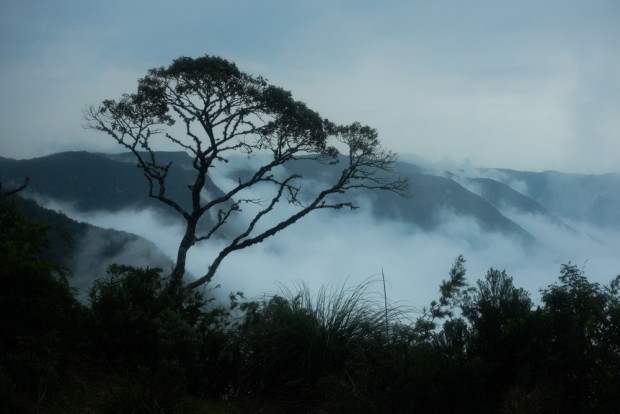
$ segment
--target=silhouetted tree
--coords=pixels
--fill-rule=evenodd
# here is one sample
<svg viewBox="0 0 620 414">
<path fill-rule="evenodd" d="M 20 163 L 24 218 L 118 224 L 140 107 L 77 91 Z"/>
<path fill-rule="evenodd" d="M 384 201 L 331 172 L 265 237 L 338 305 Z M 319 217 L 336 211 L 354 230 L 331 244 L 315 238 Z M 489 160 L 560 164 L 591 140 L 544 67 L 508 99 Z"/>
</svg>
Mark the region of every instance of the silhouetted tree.
<svg viewBox="0 0 620 414">
<path fill-rule="evenodd" d="M 471 325 L 471 334 L 470 353 L 478 358 L 483 362 L 486 379 L 486 391 L 489 395 L 500 396 L 515 380 L 517 374 L 530 359 L 527 353 L 530 348 L 528 345 L 534 340 L 530 335 L 530 329 L 533 305 L 526 291 L 513 285 L 513 279 L 506 272 L 491 268 L 486 274 L 484 280 L 477 280 L 477 288 L 462 306 L 463 313 Z"/>
<path fill-rule="evenodd" d="M 579 412 L 617 412 L 620 402 L 618 391 L 620 384 L 620 276 L 616 277 L 609 285 L 605 286 L 589 282 L 583 271 L 571 263 L 562 265 L 559 282 L 542 291 L 542 295 L 547 325 L 547 332 L 548 355 L 546 363 L 551 375 L 554 375 L 563 388 L 565 406 L 571 408 L 578 407 Z"/>
<path fill-rule="evenodd" d="M 358 123 L 340 126 L 322 118 L 303 103 L 293 99 L 291 93 L 268 83 L 266 79 L 241 72 L 235 64 L 218 57 L 205 56 L 198 58 L 180 57 L 168 67 L 151 69 L 145 77 L 139 80 L 137 92 L 125 95 L 119 100 L 105 100 L 99 107 L 91 106 L 85 110 L 86 127 L 105 132 L 121 145 L 133 153 L 149 184 L 149 196 L 158 199 L 178 212 L 186 221 L 185 232 L 178 249 L 176 264 L 171 276 L 171 288 L 181 286 L 188 251 L 195 243 L 212 239 L 248 203 L 259 207 L 249 221 L 227 239 L 227 245 L 218 252 L 205 273 L 188 287 L 196 287 L 210 281 L 224 258 L 233 252 L 259 243 L 291 225 L 312 211 L 323 209 L 357 208 L 352 201 L 337 196 L 355 188 L 382 189 L 404 194 L 408 186 L 407 181 L 396 175 L 394 169 L 395 154 L 381 147 L 376 130 Z M 172 163 L 161 163 L 155 150 L 158 139 L 175 145 L 190 155 L 196 179 L 188 185 L 192 208 L 184 208 L 181 202 L 169 197 L 165 183 Z M 269 158 L 220 196 L 205 195 L 204 187 L 211 168 L 221 168 L 235 152 L 248 155 L 269 154 Z M 315 169 L 326 167 L 338 168 L 331 183 L 312 193 L 299 173 L 279 173 L 277 166 L 313 163 Z M 283 200 L 294 206 L 295 210 L 275 224 L 264 226 L 265 218 Z M 259 186 L 266 199 L 258 200 L 247 191 Z M 214 222 L 202 233 L 199 225 L 206 214 Z M 265 185 L 271 185 L 271 195 L 267 196 Z"/>
</svg>

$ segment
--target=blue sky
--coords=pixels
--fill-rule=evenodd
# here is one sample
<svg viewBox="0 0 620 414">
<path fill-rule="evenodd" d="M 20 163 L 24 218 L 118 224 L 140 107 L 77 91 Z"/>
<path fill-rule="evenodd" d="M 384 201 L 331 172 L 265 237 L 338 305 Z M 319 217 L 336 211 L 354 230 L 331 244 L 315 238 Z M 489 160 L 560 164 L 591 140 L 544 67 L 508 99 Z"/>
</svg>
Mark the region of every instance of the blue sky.
<svg viewBox="0 0 620 414">
<path fill-rule="evenodd" d="M 343 123 L 359 121 L 377 128 L 385 145 L 404 156 L 414 155 L 432 162 L 450 161 L 465 166 L 599 173 L 620 170 L 620 1 L 592 0 L 449 1 L 445 0 L 375 1 L 263 1 L 239 0 L 217 1 L 140 1 L 2 0 L 0 10 L 0 156 L 28 158 L 70 149 L 117 150 L 106 136 L 82 129 L 81 110 L 86 105 L 133 91 L 137 80 L 148 68 L 167 65 L 178 56 L 218 55 L 236 62 L 242 70 L 267 77 L 271 82 L 292 91 L 294 96 L 333 121 Z"/>
</svg>

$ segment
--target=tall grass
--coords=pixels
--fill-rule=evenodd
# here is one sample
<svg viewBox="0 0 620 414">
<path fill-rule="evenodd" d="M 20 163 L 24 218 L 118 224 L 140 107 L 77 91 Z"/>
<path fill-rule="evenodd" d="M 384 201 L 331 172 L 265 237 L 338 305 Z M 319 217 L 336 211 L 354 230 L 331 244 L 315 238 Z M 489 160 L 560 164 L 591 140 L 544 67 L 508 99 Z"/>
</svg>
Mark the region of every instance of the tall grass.
<svg viewBox="0 0 620 414">
<path fill-rule="evenodd" d="M 246 321 L 241 330 L 245 345 L 247 361 L 244 371 L 247 387 L 246 392 L 294 393 L 321 398 L 321 390 L 327 382 L 332 386 L 336 383 L 354 393 L 363 385 L 376 362 L 380 360 L 389 342 L 387 324 L 398 323 L 402 311 L 397 308 L 389 308 L 384 304 L 382 295 L 373 291 L 373 287 L 377 281 L 371 279 L 357 286 L 349 287 L 344 283 L 320 288 L 314 296 L 306 283 L 298 283 L 293 289 L 282 286 L 279 293 L 248 310 Z"/>
</svg>

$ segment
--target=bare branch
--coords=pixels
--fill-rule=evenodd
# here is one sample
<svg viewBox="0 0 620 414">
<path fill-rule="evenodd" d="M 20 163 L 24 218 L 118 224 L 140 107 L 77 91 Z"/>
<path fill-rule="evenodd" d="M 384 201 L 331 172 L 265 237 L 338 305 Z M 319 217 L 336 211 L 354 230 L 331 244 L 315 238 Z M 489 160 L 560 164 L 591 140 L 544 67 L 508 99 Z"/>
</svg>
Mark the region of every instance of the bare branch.
<svg viewBox="0 0 620 414">
<path fill-rule="evenodd" d="M 2 191 L 2 183 L 0 183 L 0 197 L 7 197 L 11 195 L 15 194 L 23 190 L 28 186 L 29 182 L 29 177 L 26 177 L 21 185 L 13 189 L 9 190 L 5 192 Z"/>
</svg>

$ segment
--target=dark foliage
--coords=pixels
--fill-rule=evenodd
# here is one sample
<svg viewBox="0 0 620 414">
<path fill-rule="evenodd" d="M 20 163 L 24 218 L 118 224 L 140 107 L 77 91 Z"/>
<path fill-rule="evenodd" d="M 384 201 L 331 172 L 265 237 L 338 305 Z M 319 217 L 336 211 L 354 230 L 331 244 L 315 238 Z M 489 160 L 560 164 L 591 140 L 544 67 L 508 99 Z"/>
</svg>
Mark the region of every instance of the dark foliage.
<svg viewBox="0 0 620 414">
<path fill-rule="evenodd" d="M 434 352 L 439 352 L 441 361 L 457 361 L 458 369 L 465 369 L 459 377 L 467 379 L 449 386 L 450 391 L 461 395 L 458 404 L 447 408 L 446 412 L 454 412 L 469 407 L 468 412 L 541 412 L 613 413 L 618 411 L 620 401 L 615 390 L 620 389 L 620 344 L 618 336 L 618 324 L 620 275 L 607 286 L 588 282 L 584 272 L 570 263 L 562 266 L 558 283 L 542 291 L 542 305 L 535 310 L 527 292 L 514 286 L 512 278 L 503 271 L 490 269 L 483 280 L 478 281 L 475 288 L 469 287 L 464 278 L 463 259 L 458 258 L 450 274 L 450 279 L 442 284 L 440 299 L 432 303 L 430 309 L 415 326 L 424 333 Z M 444 321 L 442 329 L 432 331 L 442 317 Z M 425 380 L 436 383 L 440 378 L 432 376 Z M 444 382 L 443 391 L 449 389 Z"/>
<path fill-rule="evenodd" d="M 518 289 L 507 272 L 490 269 L 483 279 L 472 285 L 467 282 L 464 257 L 458 257 L 439 290 L 439 296 L 417 320 L 409 322 L 403 309 L 385 309 L 382 297 L 372 295 L 369 283 L 353 288 L 322 289 L 314 296 L 305 285 L 260 301 L 244 301 L 242 294 L 232 294 L 226 307 L 209 301 L 207 292 L 167 289 L 168 282 L 159 269 L 114 266 L 92 287 L 88 309 L 75 300 L 62 267 L 46 257 L 46 228 L 30 222 L 17 213 L 13 202 L 7 198 L 0 200 L 0 327 L 0 409 L 4 412 L 116 412 L 157 413 L 205 412 L 204 398 L 248 408 L 236 412 L 437 413 L 616 413 L 620 404 L 620 275 L 606 286 L 589 282 L 583 271 L 570 263 L 562 266 L 558 282 L 541 291 L 543 300 L 536 308 L 524 289 Z"/>
<path fill-rule="evenodd" d="M 608 286 L 601 286 L 597 283 L 590 283 L 582 270 L 570 263 L 562 266 L 559 282 L 542 291 L 545 312 L 544 321 L 547 334 L 547 360 L 549 375 L 553 377 L 563 393 L 563 403 L 566 408 L 578 406 L 585 412 L 617 412 L 620 408 L 620 360 L 620 297 L 619 293 L 620 276 L 616 277 Z"/>
<path fill-rule="evenodd" d="M 74 348 L 75 338 L 81 324 L 82 308 L 74 298 L 66 279 L 65 271 L 61 266 L 47 258 L 46 251 L 49 247 L 45 226 L 29 222 L 16 211 L 14 200 L 0 198 L 0 387 L 0 407 L 24 410 L 33 409 L 54 394 L 63 375 L 64 364 Z"/>
</svg>

